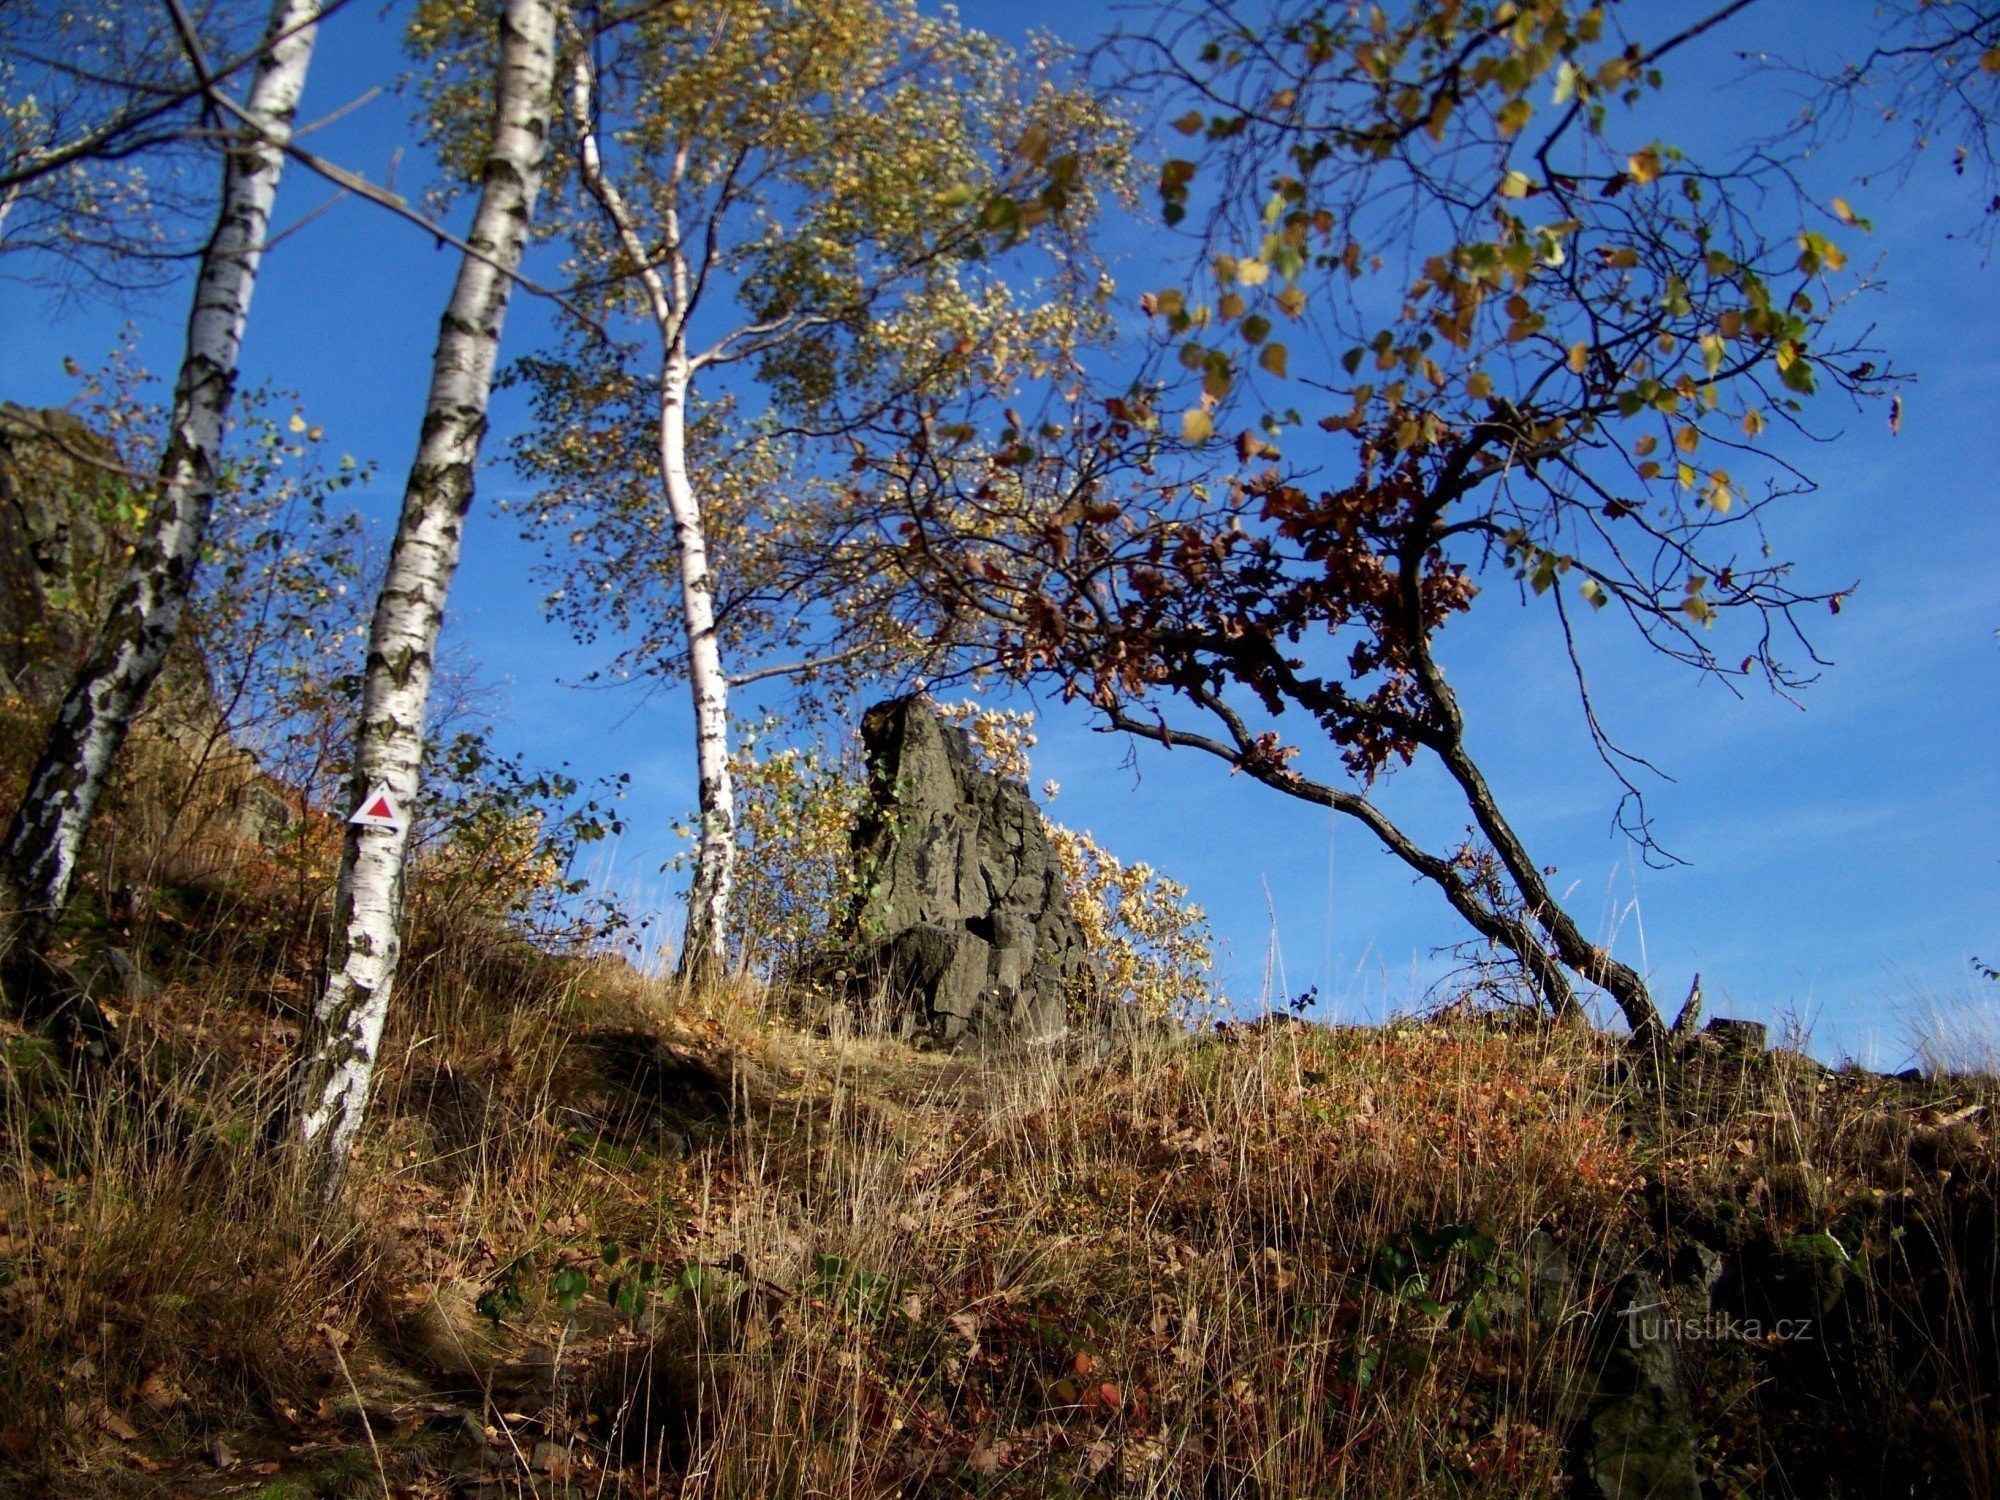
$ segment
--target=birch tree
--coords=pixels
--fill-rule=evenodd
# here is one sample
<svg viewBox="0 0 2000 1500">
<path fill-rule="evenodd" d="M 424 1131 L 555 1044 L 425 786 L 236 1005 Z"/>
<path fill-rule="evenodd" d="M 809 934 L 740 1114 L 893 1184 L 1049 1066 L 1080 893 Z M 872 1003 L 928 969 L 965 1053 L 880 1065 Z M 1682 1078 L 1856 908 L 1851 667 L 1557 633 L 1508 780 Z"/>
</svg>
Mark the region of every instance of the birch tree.
<svg viewBox="0 0 2000 1500">
<path fill-rule="evenodd" d="M 539 191 L 553 103 L 555 0 L 507 0 L 500 23 L 497 67 L 486 74 L 493 99 L 476 210 L 438 338 L 418 449 L 370 629 L 352 785 L 355 805 L 374 788 L 385 788 L 403 817 L 393 826 L 348 826 L 335 898 L 331 945 L 324 984 L 300 1041 L 295 1125 L 311 1171 L 325 1191 L 336 1186 L 364 1117 L 399 954 L 403 884 L 437 644 L 474 486 L 501 332 Z"/>
<path fill-rule="evenodd" d="M 0 263 L 10 275 L 63 290 L 120 292 L 157 287 L 180 277 L 201 242 L 186 243 L 185 226 L 204 237 L 214 216 L 214 109 L 208 95 L 219 86 L 242 88 L 274 38 L 266 29 L 269 0 L 225 0 L 197 7 L 198 15 L 154 0 L 96 0 L 91 4 L 14 4 L 0 7 Z"/>
<path fill-rule="evenodd" d="M 610 477 L 634 503 L 615 513 L 627 541 L 651 532 L 671 579 L 641 567 L 605 589 L 664 583 L 674 629 L 648 635 L 649 670 L 685 675 L 693 705 L 699 822 L 680 971 L 690 981 L 714 975 L 729 961 L 734 815 L 725 642 L 749 634 L 754 589 L 730 590 L 729 562 L 747 563 L 743 539 L 800 523 L 799 472 L 776 454 L 780 438 L 833 429 L 856 409 L 918 383 L 964 384 L 989 360 L 1008 360 L 1006 320 L 1027 318 L 1001 280 L 976 271 L 995 233 L 1011 238 L 1083 208 L 1115 135 L 1094 100 L 1020 67 L 992 40 L 897 0 L 732 0 L 708 5 L 664 4 L 578 28 L 566 75 L 566 178 L 561 225 L 577 275 L 625 343 L 577 337 L 560 354 L 525 364 L 542 419 L 520 457 L 551 489 L 536 506 L 543 517 L 590 511 L 573 529 L 587 537 L 610 512 L 589 502 L 584 476 Z M 770 403 L 730 435 L 725 431 L 759 385 Z"/>
<path fill-rule="evenodd" d="M 178 634 L 211 516 L 224 423 L 237 376 L 238 357 L 289 135 L 314 47 L 319 0 L 277 0 L 270 13 L 266 43 L 242 110 L 244 129 L 227 145 L 219 210 L 197 269 L 186 342 L 158 473 L 151 523 L 139 540 L 89 656 L 64 700 L 0 851 L 0 948 L 31 1015 L 52 1002 L 41 957 L 50 927 L 67 902 L 85 835 L 120 746 Z"/>
</svg>

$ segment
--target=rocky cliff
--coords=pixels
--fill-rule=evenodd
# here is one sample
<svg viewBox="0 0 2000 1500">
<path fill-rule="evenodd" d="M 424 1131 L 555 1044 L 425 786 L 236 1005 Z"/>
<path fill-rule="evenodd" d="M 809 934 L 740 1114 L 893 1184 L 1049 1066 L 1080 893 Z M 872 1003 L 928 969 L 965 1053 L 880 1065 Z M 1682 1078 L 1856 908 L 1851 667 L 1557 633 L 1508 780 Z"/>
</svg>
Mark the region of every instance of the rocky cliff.
<svg viewBox="0 0 2000 1500">
<path fill-rule="evenodd" d="M 865 981 L 911 1031 L 928 1031 L 943 1041 L 1049 1041 L 1063 1035 L 1070 1003 L 1089 994 L 1093 973 L 1045 824 L 1025 785 L 982 770 L 964 731 L 942 721 L 926 698 L 915 695 L 878 704 L 863 717 L 862 735 L 870 769 L 871 798 L 854 840 L 863 886 L 850 937 Z"/>
</svg>

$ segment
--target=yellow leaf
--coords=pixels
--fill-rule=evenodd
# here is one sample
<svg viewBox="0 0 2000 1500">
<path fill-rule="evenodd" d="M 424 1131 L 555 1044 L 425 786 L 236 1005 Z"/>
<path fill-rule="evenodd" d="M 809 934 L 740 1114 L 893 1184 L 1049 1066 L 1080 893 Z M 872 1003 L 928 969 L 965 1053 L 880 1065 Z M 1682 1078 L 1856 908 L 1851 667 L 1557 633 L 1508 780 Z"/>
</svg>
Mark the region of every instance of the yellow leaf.
<svg viewBox="0 0 2000 1500">
<path fill-rule="evenodd" d="M 1700 431 L 1691 424 L 1679 429 L 1675 435 L 1675 445 L 1681 452 L 1690 453 L 1695 452 L 1700 440 Z"/>
<path fill-rule="evenodd" d="M 301 415 L 294 413 L 289 422 L 289 430 L 296 433 L 305 431 L 307 424 Z"/>
<path fill-rule="evenodd" d="M 1846 200 L 1840 197 L 1835 197 L 1832 201 L 1832 209 L 1836 217 L 1845 225 L 1852 226 L 1856 224 L 1856 218 Z"/>
<path fill-rule="evenodd" d="M 1214 428 L 1212 418 L 1206 410 L 1196 407 L 1184 411 L 1182 419 L 1182 432 L 1186 441 L 1197 444 L 1204 442 L 1212 436 Z"/>
<path fill-rule="evenodd" d="M 1746 436 L 1755 437 L 1764 429 L 1765 422 L 1758 408 L 1752 407 L 1745 411 L 1742 420 L 1742 426 Z"/>
<path fill-rule="evenodd" d="M 1532 186 L 1531 180 L 1520 170 L 1509 170 L 1504 176 L 1499 187 L 1499 193 L 1503 198 L 1518 199 L 1526 197 Z"/>
<path fill-rule="evenodd" d="M 1649 147 L 1628 157 L 1628 172 L 1635 181 L 1644 184 L 1657 180 L 1661 173 L 1661 161 L 1657 148 Z"/>
<path fill-rule="evenodd" d="M 1473 399 L 1485 399 L 1491 395 L 1493 388 L 1491 376 L 1482 370 L 1473 373 L 1467 380 L 1467 392 Z"/>
<path fill-rule="evenodd" d="M 1574 373 L 1581 375 L 1587 370 L 1590 350 L 1588 342 L 1578 341 L 1569 347 L 1567 361 L 1568 368 Z"/>
<path fill-rule="evenodd" d="M 1269 266 L 1260 259 L 1244 259 L 1237 263 L 1235 269 L 1236 279 L 1246 286 L 1261 286 L 1269 277 Z"/>
</svg>

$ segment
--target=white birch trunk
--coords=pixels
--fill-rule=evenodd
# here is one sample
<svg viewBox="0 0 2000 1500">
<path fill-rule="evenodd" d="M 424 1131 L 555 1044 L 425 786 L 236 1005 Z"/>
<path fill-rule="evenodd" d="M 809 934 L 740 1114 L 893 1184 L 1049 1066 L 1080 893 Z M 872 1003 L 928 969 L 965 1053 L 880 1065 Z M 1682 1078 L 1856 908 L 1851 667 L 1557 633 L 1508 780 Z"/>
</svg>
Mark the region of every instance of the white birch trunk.
<svg viewBox="0 0 2000 1500">
<path fill-rule="evenodd" d="M 679 970 L 685 980 L 705 980 L 717 976 L 726 965 L 735 846 L 732 778 L 729 765 L 728 690 L 716 635 L 713 584 L 700 508 L 688 475 L 686 459 L 686 410 L 690 384 L 689 364 L 684 348 L 670 350 L 661 386 L 660 463 L 663 482 L 676 539 L 690 688 L 695 716 L 700 832 Z"/>
<path fill-rule="evenodd" d="M 692 291 L 673 195 L 685 162 L 677 163 L 668 186 L 664 248 L 656 257 L 643 242 L 624 198 L 605 170 L 592 119 L 592 76 L 587 53 L 580 51 L 573 66 L 570 110 L 579 139 L 582 177 L 636 271 L 661 339 L 663 359 L 658 440 L 661 478 L 675 532 L 696 730 L 700 830 L 679 970 L 685 980 L 705 980 L 719 975 L 726 965 L 735 851 L 732 774 L 729 766 L 728 689 L 715 628 L 714 590 L 700 505 L 689 477 L 686 456 L 687 407 L 696 362 L 689 357 L 686 339 Z"/>
<path fill-rule="evenodd" d="M 68 898 L 86 831 L 114 760 L 178 633 L 211 516 L 224 422 L 236 379 L 239 352 L 284 156 L 313 51 L 320 0 L 275 0 L 268 22 L 267 44 L 245 103 L 252 125 L 228 153 L 217 220 L 199 261 L 186 340 L 161 463 L 154 522 L 139 541 L 99 634 L 64 702 L 0 852 L 0 944 L 11 958 L 38 954 Z"/>
<path fill-rule="evenodd" d="M 554 0 L 507 0 L 492 140 L 469 243 L 481 253 L 464 255 L 439 334 L 420 441 L 370 634 L 353 784 L 354 804 L 376 785 L 386 785 L 402 819 L 395 828 L 349 826 L 336 894 L 326 980 L 299 1046 L 296 1129 L 322 1192 L 335 1189 L 363 1120 L 399 955 L 403 878 L 419 780 L 424 728 L 436 647 L 470 505 L 502 325 L 541 181 L 554 78 Z"/>
</svg>

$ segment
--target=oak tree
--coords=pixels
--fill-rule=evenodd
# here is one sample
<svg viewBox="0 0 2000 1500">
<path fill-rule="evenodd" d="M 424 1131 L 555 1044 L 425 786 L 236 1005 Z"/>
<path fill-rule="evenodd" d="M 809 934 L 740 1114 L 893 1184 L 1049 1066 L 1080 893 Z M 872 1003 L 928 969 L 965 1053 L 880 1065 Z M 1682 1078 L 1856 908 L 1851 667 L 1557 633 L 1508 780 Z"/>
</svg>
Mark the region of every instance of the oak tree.
<svg viewBox="0 0 2000 1500">
<path fill-rule="evenodd" d="M 1111 728 L 1214 758 L 1278 791 L 1357 819 L 1503 957 L 1554 1014 L 1579 1013 L 1578 979 L 1607 993 L 1641 1037 L 1662 1029 L 1644 977 L 1582 932 L 1487 778 L 1443 651 L 1451 625 L 1508 597 L 1552 613 L 1600 752 L 1635 797 L 1642 763 L 1604 734 L 1579 637 L 1617 618 L 1662 654 L 1719 680 L 1797 689 L 1818 670 L 1806 626 L 1844 595 L 1796 581 L 1765 523 L 1805 483 L 1768 439 L 1801 423 L 1815 392 L 1872 392 L 1883 376 L 1829 324 L 1847 285 L 1836 214 L 1816 214 L 1756 155 L 1704 167 L 1647 133 L 1639 107 L 1660 89 L 1671 56 L 1742 7 L 1730 3 L 1657 40 L 1623 34 L 1614 8 L 1559 0 L 1260 5 L 1166 4 L 1146 32 L 1120 37 L 1107 57 L 1179 138 L 1156 181 L 1162 219 L 1186 251 L 1179 276 L 1139 298 L 1156 334 L 1146 368 L 1113 394 L 1052 388 L 1034 416 L 999 428 L 913 407 L 880 426 L 869 452 L 874 482 L 901 496 L 903 541 L 942 606 L 979 625 L 1001 665 L 1093 703 Z M 1422 756 L 1445 774 L 1470 824 L 1463 843 L 1427 848 L 1371 795 L 1384 777 Z M 1651 844 L 1642 804 L 1628 804 L 1627 831 Z"/>
</svg>

